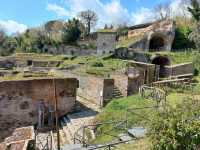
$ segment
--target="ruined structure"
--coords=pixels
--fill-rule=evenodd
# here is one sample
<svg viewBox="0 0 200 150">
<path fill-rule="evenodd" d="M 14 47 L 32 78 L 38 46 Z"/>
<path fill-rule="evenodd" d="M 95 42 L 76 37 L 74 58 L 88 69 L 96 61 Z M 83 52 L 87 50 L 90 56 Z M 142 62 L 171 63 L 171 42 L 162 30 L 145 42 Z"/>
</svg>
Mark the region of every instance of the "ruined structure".
<svg viewBox="0 0 200 150">
<path fill-rule="evenodd" d="M 133 43 L 130 43 L 129 48 L 136 49 L 134 50 L 153 51 L 170 51 L 174 40 L 175 34 L 175 24 L 173 21 L 169 20 L 160 20 L 162 21 L 157 21 L 152 23 L 144 24 L 130 27 L 129 29 L 130 29 L 128 33 L 128 39 L 133 39 Z"/>
<path fill-rule="evenodd" d="M 114 51 L 116 47 L 121 48 L 121 47 L 125 47 L 129 48 L 130 51 L 138 51 L 142 52 L 153 51 L 169 51 L 171 50 L 175 35 L 175 25 L 174 21 L 170 20 L 161 20 L 150 23 L 142 24 L 129 27 L 128 28 L 128 34 L 126 35 L 122 35 L 118 37 L 118 41 L 116 44 L 116 34 L 114 31 L 105 29 L 98 32 L 97 45 L 97 54 L 101 55 L 110 53 Z"/>
<path fill-rule="evenodd" d="M 27 150 L 30 143 L 33 142 L 34 142 L 35 137 L 34 128 L 33 126 L 27 126 L 29 127 L 24 127 L 15 129 L 11 136 L 7 137 L 4 141 L 5 142 L 0 143 L 0 150 Z"/>
<path fill-rule="evenodd" d="M 53 113 L 55 109 L 54 88 L 53 79 L 31 79 L 11 81 L 1 81 L 0 84 L 0 134 L 0 140 L 1 140 L 8 136 L 12 133 L 15 128 L 37 124 L 43 126 L 45 120 L 49 118 L 53 118 Z M 61 78 L 59 79 L 54 79 L 56 87 L 56 92 L 58 103 L 58 115 L 60 116 L 72 111 L 75 105 L 76 99 L 76 91 L 78 87 L 78 83 L 77 79 L 73 78 Z"/>
<path fill-rule="evenodd" d="M 109 54 L 114 52 L 116 47 L 116 35 L 117 35 L 115 31 L 111 30 L 100 30 L 99 32 L 98 30 L 97 41 L 97 53 L 98 55 Z"/>
</svg>

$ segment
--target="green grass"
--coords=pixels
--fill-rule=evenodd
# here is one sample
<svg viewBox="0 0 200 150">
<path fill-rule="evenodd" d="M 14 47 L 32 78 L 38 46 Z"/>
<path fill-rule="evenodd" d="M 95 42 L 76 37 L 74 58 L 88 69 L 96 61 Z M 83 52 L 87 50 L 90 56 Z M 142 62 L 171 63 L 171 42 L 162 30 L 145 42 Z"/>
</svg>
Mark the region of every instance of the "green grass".
<svg viewBox="0 0 200 150">
<path fill-rule="evenodd" d="M 84 74 L 90 74 L 98 76 L 107 76 L 112 72 L 125 68 L 127 65 L 127 63 L 119 59 L 115 59 L 111 57 L 107 56 L 98 57 L 94 56 L 89 56 L 85 57 L 77 57 L 73 59 L 69 60 L 65 60 L 63 64 L 59 67 L 62 69 L 64 69 L 72 65 L 82 64 L 80 65 L 82 65 L 76 72 Z M 104 66 L 99 67 L 95 67 L 94 64 L 96 63 L 100 63 Z"/>
<path fill-rule="evenodd" d="M 142 39 L 143 38 L 143 34 L 140 34 L 134 37 L 129 38 L 122 40 L 117 43 L 117 48 L 124 47 L 128 47 L 132 44 L 133 44 L 138 41 Z"/>
<path fill-rule="evenodd" d="M 134 95 L 129 97 L 114 100 L 110 102 L 96 118 L 96 122 L 120 121 L 125 119 L 126 114 L 128 114 L 128 128 L 130 128 L 134 126 L 145 126 L 147 129 L 148 127 L 151 119 L 154 116 L 157 110 L 155 109 L 148 109 L 134 110 L 133 113 L 129 112 L 127 113 L 126 109 L 138 108 L 155 106 L 156 102 L 152 100 L 143 99 L 140 95 Z M 176 107 L 178 103 L 179 104 L 183 102 L 185 101 L 183 100 L 189 100 L 191 99 L 193 95 L 192 91 L 190 91 L 184 92 L 187 90 L 177 89 L 170 89 L 167 98 L 167 104 Z M 143 150 L 150 149 L 150 141 L 146 138 L 134 143 L 133 143 L 121 145 L 116 149 L 119 150 L 123 150 L 132 148 L 133 150 L 137 150 L 138 148 Z M 109 134 L 117 136 L 121 133 L 125 133 L 125 130 L 117 128 L 113 128 L 116 123 L 115 124 L 111 124 L 103 125 L 98 129 L 105 132 L 111 130 Z M 97 144 L 103 144 L 108 143 L 115 139 L 113 136 L 106 135 L 104 134 L 100 134 L 95 140 L 90 143 Z M 199 85 L 198 85 L 193 89 L 195 89 L 199 91 Z M 136 113 L 140 115 L 140 116 L 134 114 Z M 150 120 L 145 119 L 149 117 Z"/>
<path fill-rule="evenodd" d="M 23 60 L 29 60 L 27 59 L 34 60 L 49 61 L 59 61 L 67 59 L 68 59 L 72 56 L 64 55 L 54 55 L 48 54 L 32 53 L 17 53 L 13 55 L 14 57 L 22 61 Z"/>
<path fill-rule="evenodd" d="M 135 113 L 140 114 L 142 114 L 143 117 L 150 117 L 154 111 L 154 109 L 152 112 L 152 109 L 147 109 L 135 110 L 134 113 L 125 111 L 128 109 L 140 108 L 150 106 L 155 106 L 155 102 L 150 100 L 146 100 L 141 97 L 138 95 L 134 95 L 129 97 L 114 100 L 107 105 L 103 110 L 103 112 L 98 115 L 96 119 L 96 122 L 108 122 L 112 121 L 116 122 L 123 121 L 126 119 L 126 114 L 128 114 L 128 121 L 127 126 L 130 128 L 134 126 L 141 125 L 145 125 L 147 120 L 146 120 L 140 116 L 136 115 L 135 114 Z M 112 128 L 118 123 L 112 123 L 114 124 L 110 124 L 102 125 L 98 130 L 98 132 L 102 131 L 105 132 L 109 131 L 109 134 L 113 135 L 118 136 L 118 134 L 126 132 L 125 131 L 125 123 L 123 124 L 124 128 Z M 105 135 L 107 134 L 103 134 L 98 136 L 97 137 L 94 141 L 91 142 L 94 144 L 101 144 L 110 142 L 115 139 L 113 136 Z"/>
</svg>

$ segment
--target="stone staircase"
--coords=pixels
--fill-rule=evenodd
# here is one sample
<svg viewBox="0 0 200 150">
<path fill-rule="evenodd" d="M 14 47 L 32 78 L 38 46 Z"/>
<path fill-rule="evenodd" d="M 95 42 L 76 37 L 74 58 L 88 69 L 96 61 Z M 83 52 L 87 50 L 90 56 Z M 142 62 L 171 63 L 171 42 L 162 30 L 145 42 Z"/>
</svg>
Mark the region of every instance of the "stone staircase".
<svg viewBox="0 0 200 150">
<path fill-rule="evenodd" d="M 61 147 L 65 146 L 66 147 L 67 145 L 74 144 L 74 135 L 77 131 L 81 132 L 78 134 L 82 135 L 83 131 L 79 129 L 84 125 L 88 125 L 92 123 L 91 122 L 97 114 L 97 113 L 91 110 L 85 110 L 83 111 L 71 114 L 66 115 L 61 118 L 60 119 L 60 126 L 61 124 L 60 135 Z"/>
<path fill-rule="evenodd" d="M 113 94 L 113 98 L 116 99 L 124 97 L 123 96 L 123 95 L 119 89 L 117 88 L 119 87 L 114 86 Z"/>
</svg>

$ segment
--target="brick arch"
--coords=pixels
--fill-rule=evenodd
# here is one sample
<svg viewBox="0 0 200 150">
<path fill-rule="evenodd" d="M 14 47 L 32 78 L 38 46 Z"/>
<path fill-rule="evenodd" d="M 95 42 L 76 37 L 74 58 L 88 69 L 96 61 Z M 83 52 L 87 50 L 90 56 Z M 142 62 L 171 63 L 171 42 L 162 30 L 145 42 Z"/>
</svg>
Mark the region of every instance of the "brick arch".
<svg viewBox="0 0 200 150">
<path fill-rule="evenodd" d="M 167 50 L 168 48 L 168 36 L 160 32 L 151 32 L 148 36 L 146 45 L 146 49 L 149 51 L 160 51 Z"/>
<path fill-rule="evenodd" d="M 152 51 L 159 51 L 164 49 L 165 45 L 165 41 L 164 37 L 163 37 L 159 35 L 156 35 L 152 37 L 149 42 L 149 50 Z"/>
</svg>

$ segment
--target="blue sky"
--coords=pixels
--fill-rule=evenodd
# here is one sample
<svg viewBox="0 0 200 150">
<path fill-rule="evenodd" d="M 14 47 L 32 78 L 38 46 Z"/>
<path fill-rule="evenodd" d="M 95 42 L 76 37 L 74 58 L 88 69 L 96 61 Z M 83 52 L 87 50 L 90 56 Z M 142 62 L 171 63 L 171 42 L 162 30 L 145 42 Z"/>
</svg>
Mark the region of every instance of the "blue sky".
<svg viewBox="0 0 200 150">
<path fill-rule="evenodd" d="M 35 27 L 41 25 L 47 21 L 57 19 L 62 19 L 66 20 L 75 16 L 80 10 L 90 9 L 95 10 L 99 17 L 99 21 L 97 27 L 97 28 L 102 27 L 105 23 L 110 24 L 118 24 L 124 22 L 131 24 L 136 24 L 145 22 L 152 20 L 153 16 L 152 10 L 156 4 L 166 1 L 173 3 L 181 1 L 182 0 L 2 0 L 0 7 L 0 27 L 4 28 L 8 32 L 22 32 L 28 27 Z"/>
</svg>

